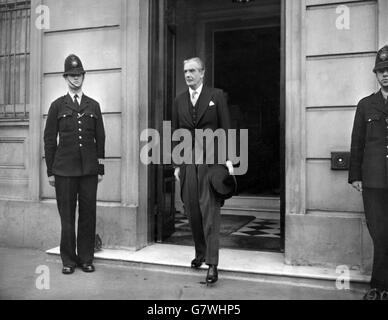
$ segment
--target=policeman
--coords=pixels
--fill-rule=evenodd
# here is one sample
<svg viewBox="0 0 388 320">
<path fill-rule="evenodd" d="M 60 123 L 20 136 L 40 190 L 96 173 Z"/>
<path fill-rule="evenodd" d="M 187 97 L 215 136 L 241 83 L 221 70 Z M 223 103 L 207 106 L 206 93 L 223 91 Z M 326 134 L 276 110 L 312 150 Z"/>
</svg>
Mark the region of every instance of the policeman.
<svg viewBox="0 0 388 320">
<path fill-rule="evenodd" d="M 355 189 L 362 193 L 367 226 L 374 245 L 374 258 L 370 290 L 364 296 L 364 300 L 388 300 L 388 294 L 388 172 L 388 45 L 378 51 L 374 71 L 381 88 L 378 92 L 361 100 L 357 106 L 352 135 L 349 181 Z"/>
<path fill-rule="evenodd" d="M 96 204 L 97 184 L 101 182 L 105 167 L 100 163 L 105 155 L 105 134 L 102 116 L 99 103 L 82 93 L 85 72 L 81 61 L 76 55 L 72 54 L 66 58 L 64 65 L 65 71 L 63 75 L 68 87 L 68 93 L 54 101 L 50 107 L 44 133 L 44 141 L 45 157 L 50 186 L 55 187 L 57 204 L 61 220 L 61 236 L 60 251 L 63 264 L 62 273 L 67 274 L 72 274 L 76 266 L 80 266 L 84 272 L 91 272 L 96 271 L 93 264 L 96 222 Z M 77 239 L 75 233 L 75 211 L 78 199 L 79 213 Z"/>
</svg>

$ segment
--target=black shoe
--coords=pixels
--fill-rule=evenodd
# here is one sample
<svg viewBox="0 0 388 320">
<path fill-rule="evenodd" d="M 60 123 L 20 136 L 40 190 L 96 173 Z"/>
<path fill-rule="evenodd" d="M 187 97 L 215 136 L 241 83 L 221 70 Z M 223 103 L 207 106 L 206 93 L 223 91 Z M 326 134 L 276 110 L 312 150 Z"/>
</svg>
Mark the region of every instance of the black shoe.
<svg viewBox="0 0 388 320">
<path fill-rule="evenodd" d="M 68 275 L 73 274 L 75 269 L 75 267 L 71 266 L 63 266 L 62 271 L 63 274 Z"/>
<path fill-rule="evenodd" d="M 205 260 L 204 259 L 200 259 L 196 258 L 192 260 L 191 264 L 191 268 L 195 269 L 199 269 L 202 265 Z"/>
<path fill-rule="evenodd" d="M 381 296 L 381 294 L 379 290 L 375 288 L 372 288 L 364 295 L 363 300 L 380 300 Z"/>
<path fill-rule="evenodd" d="M 84 272 L 90 273 L 95 271 L 95 266 L 94 268 L 93 264 L 83 264 L 82 263 L 81 268 Z"/>
<path fill-rule="evenodd" d="M 382 292 L 381 290 L 380 300 L 388 300 L 388 292 L 387 290 L 383 290 Z"/>
<path fill-rule="evenodd" d="M 218 273 L 217 266 L 215 265 L 209 265 L 208 273 L 207 274 L 206 281 L 207 285 L 209 284 L 213 284 L 217 282 L 218 280 Z"/>
</svg>

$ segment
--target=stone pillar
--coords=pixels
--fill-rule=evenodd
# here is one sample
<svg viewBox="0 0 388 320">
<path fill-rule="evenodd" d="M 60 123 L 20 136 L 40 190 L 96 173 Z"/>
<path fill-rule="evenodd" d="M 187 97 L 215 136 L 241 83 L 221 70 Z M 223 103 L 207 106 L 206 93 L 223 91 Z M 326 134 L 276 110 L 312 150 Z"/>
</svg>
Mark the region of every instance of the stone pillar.
<svg viewBox="0 0 388 320">
<path fill-rule="evenodd" d="M 29 119 L 28 156 L 29 188 L 29 200 L 35 201 L 39 201 L 40 198 L 41 160 L 43 145 L 41 134 L 42 113 L 41 104 L 42 62 L 41 60 L 42 54 L 42 31 L 35 27 L 35 23 L 37 16 L 35 9 L 42 4 L 42 0 L 31 0 L 31 19 L 30 26 L 31 30 L 30 45 L 30 92 Z"/>
<path fill-rule="evenodd" d="M 286 44 L 285 48 L 286 62 L 286 85 L 285 102 L 286 122 L 285 126 L 286 134 L 286 149 L 285 156 L 286 166 L 285 170 L 286 178 L 286 214 L 305 214 L 306 208 L 306 157 L 305 134 L 305 78 L 304 29 L 303 24 L 305 12 L 305 0 L 299 1 L 284 1 L 286 19 Z"/>
</svg>

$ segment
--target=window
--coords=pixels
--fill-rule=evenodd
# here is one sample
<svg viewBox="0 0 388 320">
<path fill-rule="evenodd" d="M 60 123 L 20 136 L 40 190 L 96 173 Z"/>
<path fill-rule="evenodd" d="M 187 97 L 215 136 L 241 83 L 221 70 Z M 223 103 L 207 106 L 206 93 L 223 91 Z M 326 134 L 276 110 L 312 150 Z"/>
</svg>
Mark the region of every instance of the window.
<svg viewBox="0 0 388 320">
<path fill-rule="evenodd" d="M 0 0 L 0 119 L 24 119 L 28 118 L 29 89 L 29 77 L 30 25 L 31 5 L 30 1 L 12 0 Z"/>
</svg>

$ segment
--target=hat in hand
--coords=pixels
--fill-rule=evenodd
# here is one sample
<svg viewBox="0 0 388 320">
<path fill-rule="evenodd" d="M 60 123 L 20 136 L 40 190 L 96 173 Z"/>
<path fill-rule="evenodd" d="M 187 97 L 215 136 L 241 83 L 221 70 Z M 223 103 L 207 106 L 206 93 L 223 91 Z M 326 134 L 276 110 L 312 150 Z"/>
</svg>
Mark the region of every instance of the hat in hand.
<svg viewBox="0 0 388 320">
<path fill-rule="evenodd" d="M 209 182 L 210 186 L 213 191 L 217 197 L 223 200 L 227 200 L 236 194 L 237 188 L 237 182 L 235 176 L 231 175 L 230 174 L 226 166 L 222 165 L 214 165 L 209 168 L 208 174 Z"/>
</svg>

